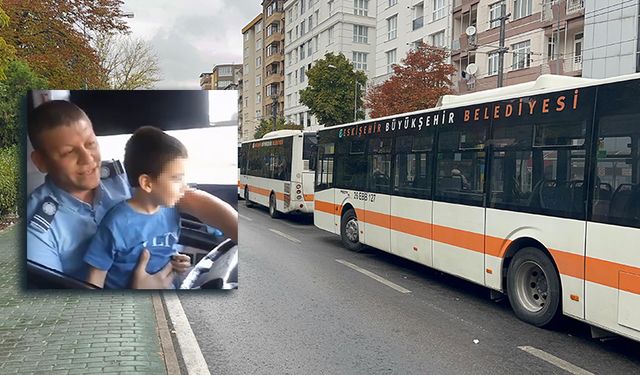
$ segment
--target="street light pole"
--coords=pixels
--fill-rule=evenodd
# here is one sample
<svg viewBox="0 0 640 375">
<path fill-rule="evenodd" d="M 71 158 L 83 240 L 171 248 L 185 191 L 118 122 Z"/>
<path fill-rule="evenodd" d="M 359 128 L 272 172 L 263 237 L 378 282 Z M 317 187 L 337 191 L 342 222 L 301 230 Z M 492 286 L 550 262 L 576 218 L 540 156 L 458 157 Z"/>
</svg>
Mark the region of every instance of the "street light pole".
<svg viewBox="0 0 640 375">
<path fill-rule="evenodd" d="M 355 122 L 357 119 L 357 102 L 358 90 L 358 86 L 357 77 L 354 76 L 354 82 L 355 80 L 354 89 L 354 117 L 353 121 Z"/>
</svg>

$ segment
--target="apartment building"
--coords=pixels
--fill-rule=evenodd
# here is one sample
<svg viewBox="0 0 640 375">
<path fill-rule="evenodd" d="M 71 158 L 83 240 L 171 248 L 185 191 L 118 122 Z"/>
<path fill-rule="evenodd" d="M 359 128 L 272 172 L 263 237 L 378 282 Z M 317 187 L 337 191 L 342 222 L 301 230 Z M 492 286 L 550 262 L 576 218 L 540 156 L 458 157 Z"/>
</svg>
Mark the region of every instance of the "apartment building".
<svg viewBox="0 0 640 375">
<path fill-rule="evenodd" d="M 315 61 L 322 59 L 326 53 L 342 53 L 354 63 L 356 69 L 362 69 L 371 80 L 375 73 L 376 29 L 376 0 L 288 0 L 284 2 L 285 22 L 285 44 L 284 48 L 285 58 L 284 72 L 286 77 L 284 83 L 284 113 L 286 120 L 312 129 L 320 126 L 314 116 L 310 115 L 308 107 L 301 104 L 299 92 L 308 86 L 306 73 L 313 65 Z"/>
<path fill-rule="evenodd" d="M 498 87 L 499 61 L 500 21 L 495 20 L 501 16 L 501 5 L 506 4 L 506 12 L 509 16 L 505 28 L 505 39 L 504 46 L 508 49 L 504 55 L 503 80 L 504 86 L 535 80 L 539 75 L 548 73 L 575 76 L 581 76 L 585 9 L 583 0 L 514 0 L 506 1 L 484 0 L 453 0 L 452 15 L 453 19 L 452 62 L 459 72 L 454 78 L 455 87 L 459 94 Z"/>
<path fill-rule="evenodd" d="M 211 83 L 211 79 L 212 73 L 206 72 L 202 72 L 199 77 L 200 79 L 200 86 L 202 90 L 211 90 L 212 88 Z"/>
<path fill-rule="evenodd" d="M 211 78 L 211 88 L 214 90 L 224 90 L 228 85 L 233 84 L 238 84 L 237 80 L 239 75 L 238 73 L 242 68 L 242 64 L 220 64 L 213 67 Z"/>
<path fill-rule="evenodd" d="M 640 72 L 640 52 L 639 48 L 640 28 L 639 18 L 640 14 L 640 0 L 625 0 L 605 2 L 598 0 L 585 0 L 585 9 L 584 48 L 582 53 L 583 77 L 592 78 L 603 78 Z"/>
<path fill-rule="evenodd" d="M 243 121 L 238 127 L 239 141 L 244 141 L 252 139 L 256 128 L 263 114 L 262 109 L 263 84 L 262 79 L 263 40 L 263 13 L 258 15 L 242 29 L 243 39 L 243 68 L 242 91 L 242 108 L 241 112 Z"/>
<path fill-rule="evenodd" d="M 452 37 L 451 33 L 452 15 L 452 0 L 378 0 L 377 5 L 377 35 L 375 83 L 381 83 L 390 77 L 393 72 L 393 65 L 399 63 L 411 49 L 421 42 L 431 45 L 450 49 Z"/>
<path fill-rule="evenodd" d="M 264 30 L 263 35 L 264 39 L 262 77 L 264 88 L 262 92 L 262 116 L 272 118 L 274 114 L 278 117 L 282 117 L 284 110 L 284 45 L 285 41 L 284 32 L 285 22 L 283 8 L 285 0 L 265 0 L 262 2 L 263 8 Z"/>
</svg>

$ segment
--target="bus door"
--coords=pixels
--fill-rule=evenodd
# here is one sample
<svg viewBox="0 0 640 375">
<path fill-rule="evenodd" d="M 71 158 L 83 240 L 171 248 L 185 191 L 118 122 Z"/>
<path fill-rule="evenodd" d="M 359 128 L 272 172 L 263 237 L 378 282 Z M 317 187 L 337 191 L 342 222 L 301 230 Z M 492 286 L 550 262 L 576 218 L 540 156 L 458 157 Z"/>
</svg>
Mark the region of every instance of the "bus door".
<svg viewBox="0 0 640 375">
<path fill-rule="evenodd" d="M 337 234 L 340 234 L 339 212 L 336 208 L 340 202 L 336 202 L 334 183 L 334 167 L 335 147 L 333 142 L 321 143 L 318 148 L 318 163 L 315 169 L 316 170 L 314 200 L 314 224 L 318 227 Z"/>
<path fill-rule="evenodd" d="M 444 127 L 439 130 L 437 161 L 435 175 L 436 181 L 433 208 L 433 267 L 481 284 L 484 284 L 484 249 L 485 209 L 483 209 L 486 153 L 485 144 L 489 120 L 483 124 L 457 124 Z"/>
<path fill-rule="evenodd" d="M 585 282 L 585 319 L 603 327 L 637 337 L 640 333 L 640 256 L 639 248 L 640 238 L 640 126 L 640 110 L 637 99 L 640 94 L 640 83 L 638 80 L 610 85 L 598 89 L 596 154 L 594 183 L 592 187 L 591 219 L 587 224 Z"/>
<path fill-rule="evenodd" d="M 391 229 L 390 209 L 391 195 L 390 197 L 391 177 L 391 160 L 392 138 L 378 138 L 369 140 L 367 159 L 367 192 L 357 194 L 356 200 L 364 204 L 364 233 L 366 233 L 366 244 L 387 251 L 391 251 L 390 233 Z"/>
<path fill-rule="evenodd" d="M 429 135 L 424 136 L 401 136 L 396 138 L 393 155 L 394 159 L 394 171 L 392 179 L 391 212 L 391 252 L 400 256 L 432 267 L 432 206 L 431 193 L 432 147 L 433 137 Z"/>
</svg>

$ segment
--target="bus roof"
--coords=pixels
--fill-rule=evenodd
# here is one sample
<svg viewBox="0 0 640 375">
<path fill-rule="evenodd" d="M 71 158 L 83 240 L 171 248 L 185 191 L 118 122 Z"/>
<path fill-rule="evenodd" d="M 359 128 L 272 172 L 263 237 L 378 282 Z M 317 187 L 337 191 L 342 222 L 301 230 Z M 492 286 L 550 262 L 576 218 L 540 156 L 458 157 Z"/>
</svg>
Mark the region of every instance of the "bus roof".
<svg viewBox="0 0 640 375">
<path fill-rule="evenodd" d="M 280 130 L 274 131 L 267 133 L 261 138 L 241 142 L 241 144 L 250 143 L 266 140 L 266 139 L 283 138 L 307 134 L 314 134 L 317 132 L 306 130 L 304 131 L 302 130 L 286 129 L 284 130 Z"/>
<path fill-rule="evenodd" d="M 430 112 L 440 110 L 454 108 L 462 106 L 497 101 L 531 95 L 536 95 L 566 89 L 579 88 L 636 79 L 640 79 L 640 73 L 634 73 L 625 75 L 601 79 L 595 79 L 554 75 L 547 74 L 539 76 L 536 80 L 519 84 L 460 95 L 445 95 L 441 97 L 436 107 L 409 112 L 396 114 L 372 119 L 368 119 L 320 129 L 318 131 L 322 131 L 368 123 L 374 121 L 382 121 L 399 117 Z"/>
</svg>

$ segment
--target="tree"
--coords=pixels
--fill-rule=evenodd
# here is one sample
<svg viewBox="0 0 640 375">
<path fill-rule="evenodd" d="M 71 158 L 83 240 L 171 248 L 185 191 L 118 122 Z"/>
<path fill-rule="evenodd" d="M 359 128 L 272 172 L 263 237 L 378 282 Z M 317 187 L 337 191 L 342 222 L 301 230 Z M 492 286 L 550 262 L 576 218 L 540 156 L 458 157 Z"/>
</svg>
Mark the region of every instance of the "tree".
<svg viewBox="0 0 640 375">
<path fill-rule="evenodd" d="M 364 119 L 364 112 L 362 102 L 362 94 L 367 78 L 364 72 L 359 70 L 355 71 L 351 62 L 342 54 L 327 53 L 323 59 L 317 61 L 315 65 L 306 72 L 308 79 L 308 86 L 300 92 L 300 102 L 310 108 L 310 113 L 318 119 L 319 123 L 325 126 L 331 126 L 354 121 L 354 100 L 355 98 L 357 111 L 356 119 Z"/>
<path fill-rule="evenodd" d="M 400 65 L 394 65 L 394 74 L 386 81 L 372 88 L 366 93 L 365 106 L 371 110 L 371 117 L 374 118 L 434 107 L 439 98 L 443 95 L 452 93 L 452 82 L 450 76 L 456 71 L 454 66 L 445 62 L 448 52 L 443 49 L 421 43 L 416 49 L 409 51 L 406 57 L 402 60 Z"/>
<path fill-rule="evenodd" d="M 7 43 L 5 39 L 0 36 L 0 80 L 6 78 L 4 72 L 8 65 L 15 57 L 15 48 Z M 0 6 L 0 29 L 7 27 L 9 23 L 9 18 L 2 8 Z M 0 5 L 2 4 L 0 0 Z"/>
<path fill-rule="evenodd" d="M 98 35 L 95 39 L 94 44 L 101 66 L 104 71 L 104 75 L 105 80 L 104 84 L 106 88 L 115 89 L 131 90 L 136 89 L 148 89 L 153 88 L 154 84 L 160 81 L 160 69 L 158 63 L 158 58 L 150 45 L 144 40 L 114 33 L 106 33 Z"/>
<path fill-rule="evenodd" d="M 46 78 L 52 87 L 73 89 L 98 87 L 104 80 L 104 72 L 100 65 L 97 55 L 90 45 L 91 36 L 100 33 L 128 30 L 121 8 L 122 0 L 42 0 L 38 1 L 22 0 L 5 0 L 4 8 L 10 18 L 9 27 L 0 29 L 0 36 L 16 49 L 16 56 L 28 63 L 35 73 Z"/>
<path fill-rule="evenodd" d="M 0 148 L 12 145 L 18 143 L 20 126 L 18 122 L 19 118 L 21 102 L 25 97 L 28 90 L 35 88 L 43 88 L 47 86 L 47 81 L 38 76 L 31 70 L 27 64 L 19 60 L 13 60 L 8 65 L 5 72 L 7 77 L 0 81 Z"/>
<path fill-rule="evenodd" d="M 272 118 L 268 119 L 264 118 L 260 120 L 260 124 L 256 128 L 254 134 L 254 139 L 258 139 L 262 137 L 269 132 L 274 131 Z M 281 117 L 276 120 L 276 130 L 286 130 L 284 129 L 303 130 L 303 125 L 299 125 L 289 122 L 285 122 L 285 118 Z"/>
</svg>

